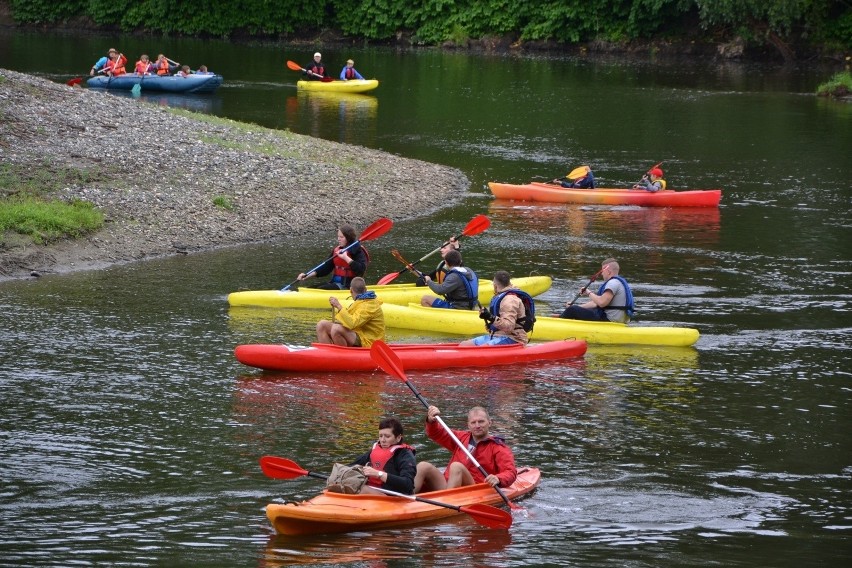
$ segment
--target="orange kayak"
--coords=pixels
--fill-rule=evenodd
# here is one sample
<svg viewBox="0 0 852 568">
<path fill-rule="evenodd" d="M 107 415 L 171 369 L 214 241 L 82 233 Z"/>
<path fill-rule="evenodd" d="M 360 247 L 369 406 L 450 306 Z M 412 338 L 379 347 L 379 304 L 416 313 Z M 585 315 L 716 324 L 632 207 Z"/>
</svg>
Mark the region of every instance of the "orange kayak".
<svg viewBox="0 0 852 568">
<path fill-rule="evenodd" d="M 267 517 L 277 532 L 286 535 L 300 535 L 333 533 L 390 528 L 427 522 L 465 514 L 453 509 L 400 497 L 368 494 L 349 495 L 324 491 L 319 495 L 301 503 L 269 504 L 266 508 Z M 419 494 L 416 496 L 459 507 L 479 504 L 494 505 L 503 503 L 502 498 L 489 484 L 481 484 Z M 508 498 L 513 499 L 533 491 L 541 481 L 539 468 L 521 468 L 514 484 L 502 490 Z"/>
<path fill-rule="evenodd" d="M 493 182 L 489 182 L 489 187 L 495 198 L 508 200 L 607 205 L 613 206 L 622 205 L 631 205 L 647 207 L 718 207 L 721 197 L 721 189 L 677 191 L 671 190 L 663 190 L 656 192 L 641 190 L 598 188 L 599 189 L 579 189 L 565 188 L 554 184 L 534 182 L 520 185 Z"/>
</svg>

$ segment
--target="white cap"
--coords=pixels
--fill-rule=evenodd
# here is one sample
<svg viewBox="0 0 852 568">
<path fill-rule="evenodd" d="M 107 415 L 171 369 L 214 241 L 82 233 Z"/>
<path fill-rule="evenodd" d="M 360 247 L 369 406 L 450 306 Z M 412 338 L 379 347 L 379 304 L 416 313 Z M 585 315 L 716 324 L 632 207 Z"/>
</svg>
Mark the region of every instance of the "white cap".
<svg viewBox="0 0 852 568">
<path fill-rule="evenodd" d="M 314 57 L 321 57 L 321 53 L 317 52 L 314 55 Z"/>
</svg>

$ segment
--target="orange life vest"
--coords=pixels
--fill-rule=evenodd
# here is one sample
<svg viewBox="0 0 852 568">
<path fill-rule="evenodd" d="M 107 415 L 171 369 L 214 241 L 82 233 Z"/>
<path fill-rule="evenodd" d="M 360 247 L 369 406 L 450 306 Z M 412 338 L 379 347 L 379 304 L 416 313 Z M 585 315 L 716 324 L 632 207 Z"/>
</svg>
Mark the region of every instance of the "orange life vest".
<svg viewBox="0 0 852 568">
<path fill-rule="evenodd" d="M 157 63 L 157 75 L 167 75 L 169 72 L 169 62 L 164 59 Z"/>
<path fill-rule="evenodd" d="M 124 75 L 126 72 L 125 66 L 127 62 L 127 58 L 121 53 L 115 60 L 110 60 L 105 64 L 103 69 L 105 73 L 112 72 L 112 76 Z"/>
</svg>

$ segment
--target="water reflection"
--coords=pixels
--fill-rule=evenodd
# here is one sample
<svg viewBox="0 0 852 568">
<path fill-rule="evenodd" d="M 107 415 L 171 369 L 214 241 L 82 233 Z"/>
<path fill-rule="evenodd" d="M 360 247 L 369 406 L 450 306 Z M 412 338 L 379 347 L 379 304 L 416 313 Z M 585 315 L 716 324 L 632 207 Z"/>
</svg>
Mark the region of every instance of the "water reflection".
<svg viewBox="0 0 852 568">
<path fill-rule="evenodd" d="M 412 559 L 419 566 L 452 566 L 491 567 L 505 565 L 513 539 L 513 530 L 493 530 L 480 526 L 465 515 L 435 523 L 406 527 L 402 529 L 296 538 L 282 535 L 270 536 L 260 565 L 264 567 L 278 567 L 307 564 L 327 564 L 332 565 L 357 563 L 372 568 L 382 568 L 388 566 L 400 566 L 400 560 Z M 513 526 L 517 527 L 525 521 L 516 519 Z"/>
<path fill-rule="evenodd" d="M 131 91 L 105 90 L 108 95 L 136 99 L 162 107 L 177 108 L 205 114 L 219 114 L 222 110 L 222 98 L 215 94 L 186 94 L 143 91 L 140 95 L 135 95 Z"/>
<path fill-rule="evenodd" d="M 494 200 L 489 206 L 489 214 L 495 223 L 499 222 L 509 228 L 519 230 L 534 226 L 544 229 L 561 231 L 574 238 L 580 239 L 607 226 L 619 226 L 622 231 L 651 246 L 667 245 L 676 246 L 710 246 L 718 243 L 721 224 L 720 208 L 671 208 L 615 206 L 563 205 L 536 205 L 506 200 Z"/>
<path fill-rule="evenodd" d="M 321 137 L 329 132 L 337 132 L 337 142 L 369 146 L 375 143 L 376 133 L 376 120 L 378 112 L 378 100 L 375 96 L 356 93 L 317 92 L 299 91 L 296 96 L 288 96 L 285 104 L 286 122 L 288 127 L 295 131 L 300 131 L 306 127 L 312 136 Z"/>
</svg>

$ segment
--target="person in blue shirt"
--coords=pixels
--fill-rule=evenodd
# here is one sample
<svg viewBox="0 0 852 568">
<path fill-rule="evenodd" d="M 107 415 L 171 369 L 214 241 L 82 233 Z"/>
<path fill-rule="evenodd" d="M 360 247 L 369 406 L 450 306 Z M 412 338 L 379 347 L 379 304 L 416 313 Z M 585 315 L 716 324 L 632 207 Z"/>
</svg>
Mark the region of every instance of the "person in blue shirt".
<svg viewBox="0 0 852 568">
<path fill-rule="evenodd" d="M 352 59 L 348 59 L 340 74 L 340 79 L 346 81 L 352 79 L 357 79 L 364 80 L 363 76 L 354 68 L 354 62 Z"/>
<path fill-rule="evenodd" d="M 568 176 L 554 180 L 555 183 L 559 183 L 564 188 L 594 189 L 596 187 L 595 182 L 595 178 L 592 171 L 588 166 L 584 166 L 584 173 L 579 177 L 573 179 Z M 578 168 L 579 171 L 582 168 Z"/>
</svg>

